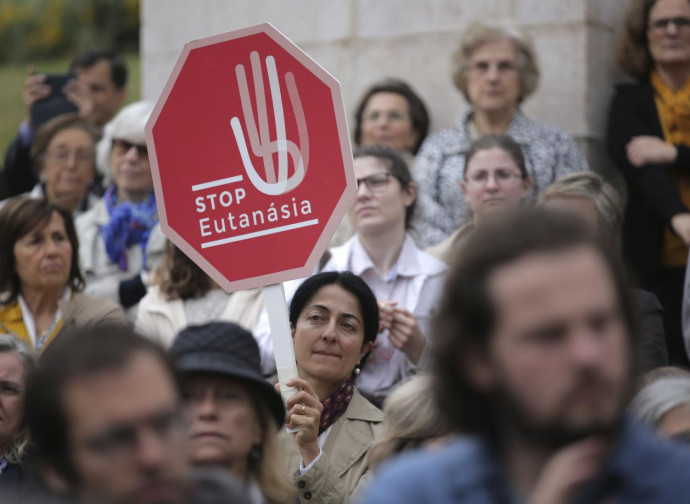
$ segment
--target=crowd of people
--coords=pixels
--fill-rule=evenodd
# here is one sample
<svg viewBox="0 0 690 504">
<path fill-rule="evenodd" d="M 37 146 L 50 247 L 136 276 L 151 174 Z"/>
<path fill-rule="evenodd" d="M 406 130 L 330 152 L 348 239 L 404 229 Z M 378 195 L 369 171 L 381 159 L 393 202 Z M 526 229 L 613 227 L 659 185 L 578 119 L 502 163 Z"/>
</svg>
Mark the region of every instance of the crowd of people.
<svg viewBox="0 0 690 504">
<path fill-rule="evenodd" d="M 589 167 L 573 138 L 562 130 L 525 116 L 520 105 L 537 90 L 541 70 L 529 32 L 512 21 L 477 21 L 462 32 L 449 74 L 471 108 L 454 125 L 430 134 L 430 117 L 423 99 L 399 77 L 373 83 L 354 108 L 354 170 L 359 188 L 346 216 L 311 276 L 284 284 L 298 376 L 285 384 L 297 390 L 286 402 L 281 398 L 263 289 L 227 293 L 161 233 L 144 128 L 154 106 L 142 100 L 125 106 L 127 69 L 115 52 L 91 48 L 74 56 L 64 93 L 76 110 L 34 125 L 33 106 L 51 93 L 45 76 L 29 71 L 22 96 L 28 112 L 5 156 L 2 184 L 9 197 L 0 205 L 0 502 L 109 504 L 238 503 L 264 504 L 313 503 L 681 503 L 690 492 L 690 276 L 687 267 L 690 238 L 690 0 L 633 0 L 622 33 L 616 61 L 638 82 L 617 87 L 611 102 L 606 139 L 611 160 L 624 176 L 627 197 Z"/>
</svg>

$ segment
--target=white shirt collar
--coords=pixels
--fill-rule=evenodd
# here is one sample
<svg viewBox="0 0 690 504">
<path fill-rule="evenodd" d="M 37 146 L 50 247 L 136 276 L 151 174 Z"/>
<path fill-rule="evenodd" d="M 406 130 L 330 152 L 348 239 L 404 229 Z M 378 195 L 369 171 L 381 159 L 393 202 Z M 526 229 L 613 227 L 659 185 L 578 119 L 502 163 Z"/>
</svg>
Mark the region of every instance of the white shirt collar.
<svg viewBox="0 0 690 504">
<path fill-rule="evenodd" d="M 417 248 L 411 236 L 407 232 L 404 238 L 403 245 L 397 260 L 386 277 L 381 279 L 388 281 L 394 279 L 398 276 L 409 277 L 413 277 L 422 273 L 423 271 L 416 254 Z M 361 276 L 366 270 L 371 270 L 381 277 L 376 267 L 361 243 L 359 239 L 359 235 L 355 235 L 352 240 L 352 247 L 349 270 L 355 274 Z"/>
</svg>

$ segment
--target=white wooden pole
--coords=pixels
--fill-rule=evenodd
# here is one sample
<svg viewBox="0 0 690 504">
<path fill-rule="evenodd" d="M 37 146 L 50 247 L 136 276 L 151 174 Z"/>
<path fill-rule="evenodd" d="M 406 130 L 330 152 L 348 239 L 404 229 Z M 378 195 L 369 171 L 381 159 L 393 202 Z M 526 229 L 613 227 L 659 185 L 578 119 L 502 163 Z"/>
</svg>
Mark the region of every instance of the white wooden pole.
<svg viewBox="0 0 690 504">
<path fill-rule="evenodd" d="M 283 404 L 287 404 L 287 400 L 298 390 L 293 387 L 288 387 L 285 382 L 298 377 L 291 330 L 288 317 L 287 305 L 284 292 L 283 283 L 268 285 L 264 287 L 264 294 L 275 358 L 277 372 Z M 298 432 L 300 429 L 286 429 L 290 432 Z"/>
</svg>

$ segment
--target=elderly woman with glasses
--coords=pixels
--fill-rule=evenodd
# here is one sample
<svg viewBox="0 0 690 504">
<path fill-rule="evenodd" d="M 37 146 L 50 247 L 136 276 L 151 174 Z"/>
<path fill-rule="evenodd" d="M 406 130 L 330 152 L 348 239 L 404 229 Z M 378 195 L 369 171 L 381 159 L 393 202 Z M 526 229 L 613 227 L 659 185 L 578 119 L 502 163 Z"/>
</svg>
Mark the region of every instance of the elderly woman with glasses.
<svg viewBox="0 0 690 504">
<path fill-rule="evenodd" d="M 387 147 L 376 146 L 363 148 L 355 153 L 354 167 L 359 186 L 357 195 L 347 214 L 357 234 L 342 246 L 330 249 L 322 263 L 321 271 L 348 271 L 359 275 L 373 291 L 379 303 L 382 324 L 367 364 L 356 378 L 357 387 L 367 399 L 379 407 L 394 387 L 428 365 L 430 346 L 427 342 L 432 314 L 438 302 L 445 277 L 446 265 L 418 248 L 407 230 L 413 216 L 416 197 L 416 187 L 406 164 L 394 150 Z M 266 318 L 263 314 L 255 333 L 263 354 L 264 373 L 274 372 L 273 350 Z M 292 282 L 286 285 L 288 297 L 300 282 Z"/>
<path fill-rule="evenodd" d="M 95 163 L 95 147 L 99 137 L 98 132 L 87 122 L 75 114 L 63 114 L 44 124 L 38 131 L 31 150 L 31 161 L 40 181 L 27 196 L 34 198 L 45 198 L 54 204 L 64 208 L 76 215 L 80 214 L 91 208 L 98 201 L 98 197 L 90 191 L 93 186 L 96 174 Z"/>
<path fill-rule="evenodd" d="M 416 160 L 415 176 L 419 184 L 420 212 L 415 227 L 418 233 L 420 246 L 426 247 L 439 243 L 463 225 L 469 218 L 468 203 L 460 188 L 467 152 L 472 141 L 485 134 L 509 134 L 522 146 L 527 171 L 533 182 L 529 193 L 536 195 L 551 183 L 567 173 L 584 170 L 589 168 L 572 138 L 563 131 L 528 118 L 520 111 L 520 105 L 536 90 L 539 74 L 535 52 L 530 38 L 525 32 L 509 22 L 489 21 L 472 24 L 464 33 L 454 59 L 453 80 L 471 106 L 471 110 L 452 127 L 429 136 L 422 146 Z"/>
<path fill-rule="evenodd" d="M 134 316 L 134 307 L 145 294 L 149 270 L 153 271 L 163 254 L 165 241 L 160 233 L 156 233 L 158 217 L 151 170 L 145 138 L 145 126 L 152 110 L 152 104 L 145 102 L 137 102 L 126 107 L 106 126 L 103 140 L 98 145 L 99 159 L 104 166 L 103 173 L 111 173 L 113 182 L 97 205 L 91 210 L 77 219 L 76 224 L 80 240 L 79 256 L 86 283 L 86 292 L 115 300 L 126 309 L 133 308 L 127 314 Z"/>
<path fill-rule="evenodd" d="M 631 5 L 621 37 L 617 58 L 619 67 L 637 79 L 637 83 L 618 87 L 610 105 L 607 142 L 610 155 L 625 178 L 628 194 L 622 237 L 624 254 L 642 288 L 654 291 L 664 308 L 664 322 L 671 363 L 682 365 L 690 364 L 683 345 L 681 322 L 683 286 L 690 241 L 690 78 L 690 0 L 635 0 Z"/>
</svg>

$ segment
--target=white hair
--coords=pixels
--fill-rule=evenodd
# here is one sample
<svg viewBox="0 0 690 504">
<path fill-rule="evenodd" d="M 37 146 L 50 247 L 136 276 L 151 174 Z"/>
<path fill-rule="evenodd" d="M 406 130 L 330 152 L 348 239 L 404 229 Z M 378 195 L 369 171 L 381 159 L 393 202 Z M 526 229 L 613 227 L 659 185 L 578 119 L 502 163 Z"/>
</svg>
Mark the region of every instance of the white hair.
<svg viewBox="0 0 690 504">
<path fill-rule="evenodd" d="M 102 139 L 99 142 L 96 149 L 96 162 L 98 170 L 104 175 L 106 185 L 110 185 L 112 174 L 111 157 L 112 143 L 113 139 L 122 139 L 127 140 L 133 143 L 142 144 L 146 143 L 145 134 L 145 127 L 154 107 L 154 103 L 146 101 L 138 101 L 123 108 L 110 122 L 105 125 Z"/>
<path fill-rule="evenodd" d="M 663 377 L 648 384 L 639 391 L 630 406 L 631 413 L 645 424 L 653 428 L 657 426 L 663 417 L 669 412 L 679 406 L 684 405 L 690 406 L 690 377 Z"/>
</svg>

